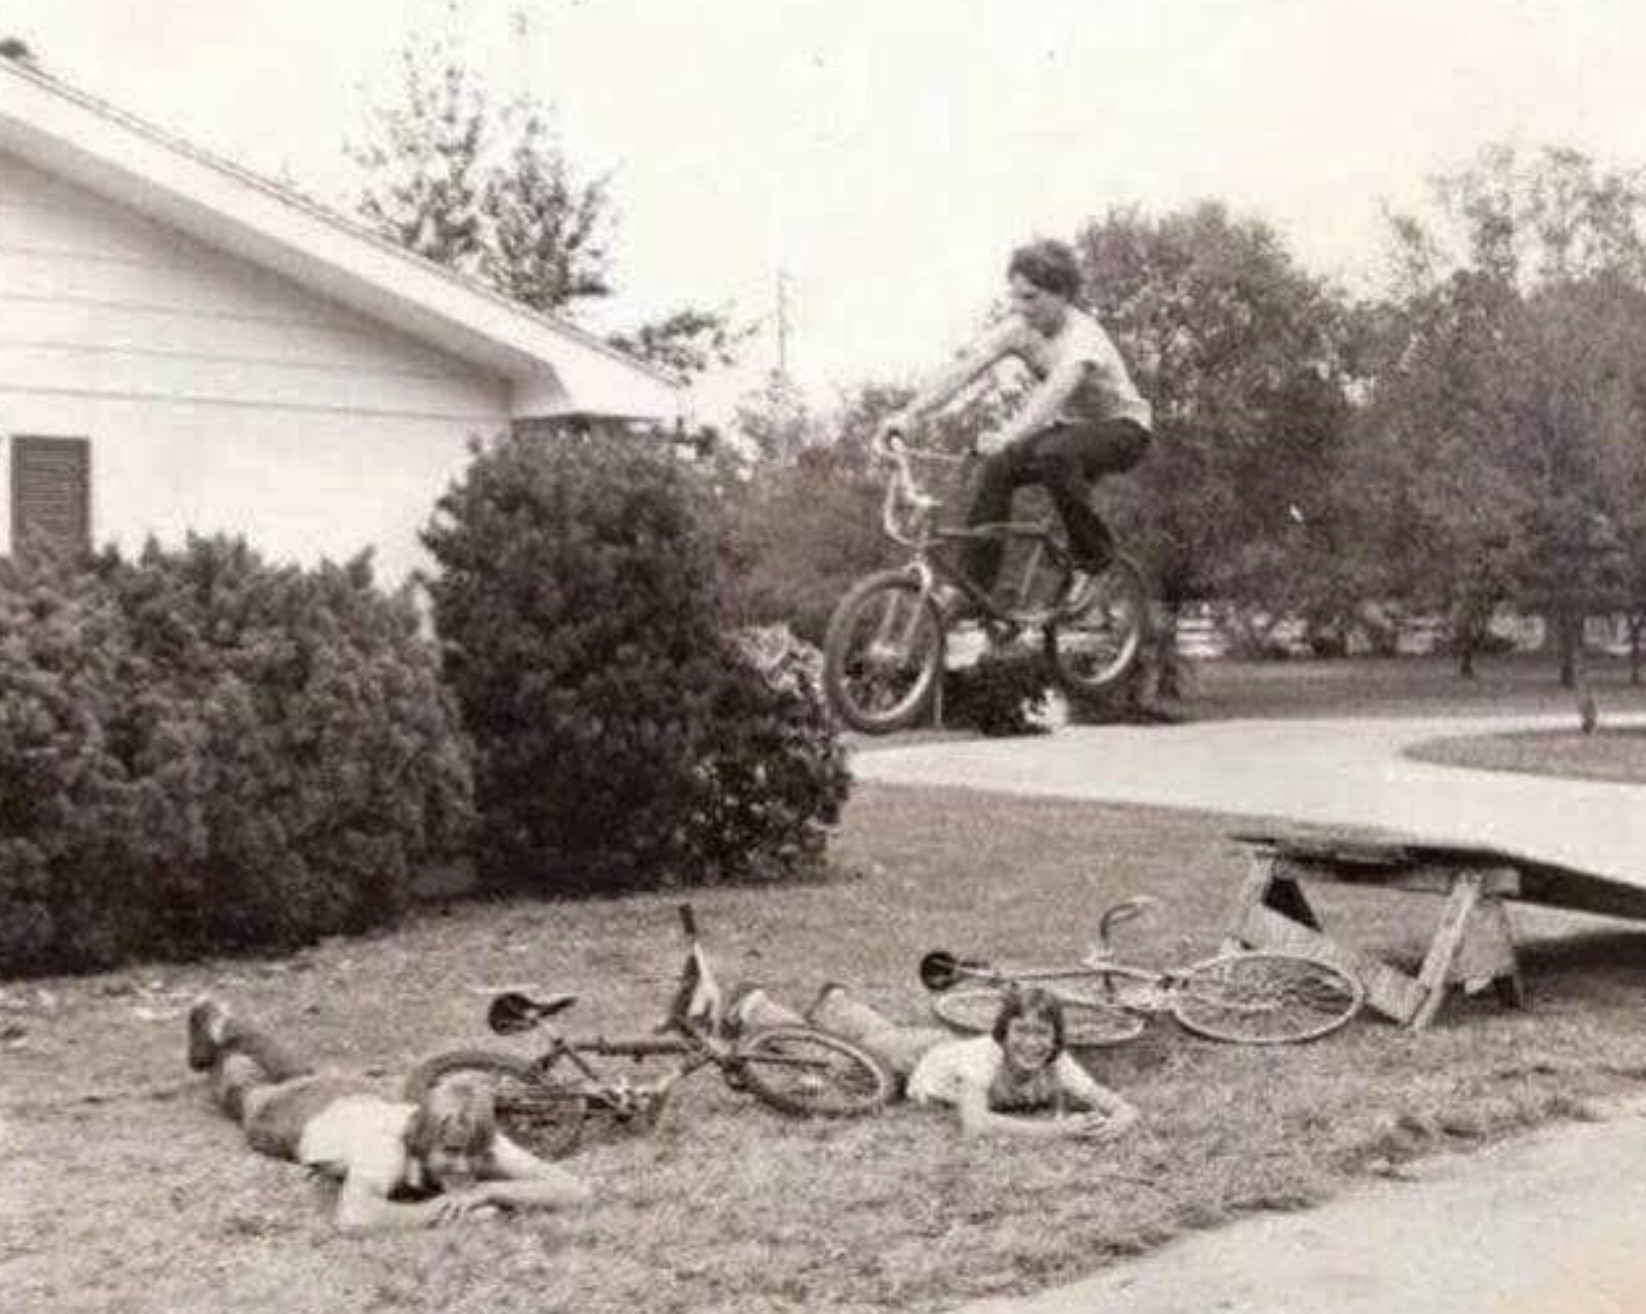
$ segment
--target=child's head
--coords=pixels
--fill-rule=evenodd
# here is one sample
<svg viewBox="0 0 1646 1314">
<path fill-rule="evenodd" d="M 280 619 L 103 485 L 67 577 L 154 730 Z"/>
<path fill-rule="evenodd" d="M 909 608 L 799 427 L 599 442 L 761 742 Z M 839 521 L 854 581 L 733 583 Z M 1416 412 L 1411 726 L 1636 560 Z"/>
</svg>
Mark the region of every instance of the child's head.
<svg viewBox="0 0 1646 1314">
<path fill-rule="evenodd" d="M 1007 279 L 1021 278 L 1033 287 L 1068 301 L 1074 301 L 1080 293 L 1081 277 L 1077 259 L 1071 247 L 1059 240 L 1039 239 L 1018 247 L 1012 252 L 1007 269 Z"/>
<path fill-rule="evenodd" d="M 453 1190 L 475 1182 L 485 1159 L 489 1158 L 496 1133 L 494 1101 L 490 1088 L 480 1079 L 459 1074 L 437 1083 L 425 1093 L 411 1119 L 406 1132 L 406 1149 L 422 1185 Z"/>
<path fill-rule="evenodd" d="M 996 1018 L 992 1033 L 1010 1065 L 1022 1072 L 1038 1071 L 1052 1064 L 1065 1048 L 1065 1022 L 1062 1006 L 1056 998 L 1043 990 L 1031 988 L 1009 992 Z"/>
</svg>

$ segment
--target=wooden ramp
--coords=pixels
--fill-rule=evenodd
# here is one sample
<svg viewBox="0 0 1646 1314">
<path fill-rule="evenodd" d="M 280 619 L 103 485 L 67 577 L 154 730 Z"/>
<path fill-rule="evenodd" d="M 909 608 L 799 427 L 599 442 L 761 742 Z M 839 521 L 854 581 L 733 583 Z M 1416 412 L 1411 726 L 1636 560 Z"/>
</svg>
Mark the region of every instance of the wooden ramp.
<svg viewBox="0 0 1646 1314">
<path fill-rule="evenodd" d="M 1646 921 L 1646 887 L 1490 847 L 1437 842 L 1390 831 L 1330 827 L 1290 826 L 1232 834 L 1250 850 L 1251 864 L 1227 932 L 1225 945 L 1282 949 L 1308 953 L 1354 972 L 1364 982 L 1371 1007 L 1419 1031 L 1432 1021 L 1451 984 L 1492 985 L 1506 1005 L 1524 1006 L 1524 990 L 1504 905 L 1505 900 Z M 1337 937 L 1325 935 L 1303 889 L 1314 882 L 1425 895 L 1440 900 L 1434 931 L 1420 970 L 1412 976 Z"/>
</svg>

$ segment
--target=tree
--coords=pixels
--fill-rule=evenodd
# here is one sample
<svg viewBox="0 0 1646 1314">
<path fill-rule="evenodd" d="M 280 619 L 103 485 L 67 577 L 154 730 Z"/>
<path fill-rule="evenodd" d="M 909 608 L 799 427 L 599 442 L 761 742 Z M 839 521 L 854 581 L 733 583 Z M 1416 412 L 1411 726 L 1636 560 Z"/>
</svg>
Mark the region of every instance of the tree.
<svg viewBox="0 0 1646 1314">
<path fill-rule="evenodd" d="M 1297 601 L 1319 546 L 1296 530 L 1300 520 L 1323 533 L 1347 420 L 1346 309 L 1334 291 L 1299 268 L 1276 233 L 1262 221 L 1232 217 L 1223 206 L 1208 202 L 1154 219 L 1132 209 L 1116 209 L 1085 227 L 1077 242 L 1094 308 L 1109 328 L 1156 412 L 1156 441 L 1123 506 L 1124 537 L 1149 561 L 1169 619 L 1189 600 L 1220 597 L 1275 618 Z M 1167 692 L 1175 692 L 1174 627 L 1167 625 L 1160 653 Z"/>
<path fill-rule="evenodd" d="M 585 303 L 614 293 L 612 250 L 616 224 L 609 177 L 582 175 L 553 130 L 550 107 L 530 94 L 500 102 L 466 61 L 454 38 L 446 36 L 411 43 L 403 52 L 399 99 L 371 107 L 369 140 L 345 148 L 364 175 L 357 209 L 377 231 L 429 260 L 480 280 L 531 310 L 577 318 Z M 749 330 L 735 327 L 724 312 L 687 306 L 612 339 L 614 345 L 663 368 L 687 375 L 730 361 Z"/>
<path fill-rule="evenodd" d="M 1389 455 L 1388 474 L 1403 485 L 1412 518 L 1405 537 L 1413 597 L 1447 600 L 1464 675 L 1496 603 L 1513 597 L 1542 607 L 1555 623 L 1565 684 L 1573 683 L 1584 612 L 1602 596 L 1589 529 L 1600 518 L 1623 528 L 1613 553 L 1627 563 L 1640 548 L 1629 527 L 1636 513 L 1626 497 L 1641 445 L 1643 278 L 1646 267 L 1641 221 L 1646 195 L 1634 175 L 1604 171 L 1578 152 L 1549 148 L 1528 159 L 1506 147 L 1492 147 L 1470 167 L 1437 181 L 1435 215 L 1396 218 L 1395 241 L 1402 277 L 1373 400 L 1370 430 Z"/>
</svg>

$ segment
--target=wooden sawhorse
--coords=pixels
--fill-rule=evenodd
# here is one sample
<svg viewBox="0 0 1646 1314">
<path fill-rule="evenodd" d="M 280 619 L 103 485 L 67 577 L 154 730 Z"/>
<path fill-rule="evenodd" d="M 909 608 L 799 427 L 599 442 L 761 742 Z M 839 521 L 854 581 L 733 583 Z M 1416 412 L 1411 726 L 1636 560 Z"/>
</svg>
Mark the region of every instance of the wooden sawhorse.
<svg viewBox="0 0 1646 1314">
<path fill-rule="evenodd" d="M 1226 935 L 1225 947 L 1265 948 L 1308 954 L 1351 972 L 1363 983 L 1370 1007 L 1419 1032 L 1433 1020 L 1452 983 L 1493 984 L 1505 1005 L 1524 1008 L 1525 994 L 1503 901 L 1523 895 L 1523 879 L 1515 858 L 1490 849 L 1446 846 L 1339 831 L 1289 831 L 1235 834 L 1250 851 L 1250 867 Z M 1414 976 L 1324 932 L 1302 888 L 1313 882 L 1427 894 L 1444 900 L 1420 970 Z"/>
</svg>

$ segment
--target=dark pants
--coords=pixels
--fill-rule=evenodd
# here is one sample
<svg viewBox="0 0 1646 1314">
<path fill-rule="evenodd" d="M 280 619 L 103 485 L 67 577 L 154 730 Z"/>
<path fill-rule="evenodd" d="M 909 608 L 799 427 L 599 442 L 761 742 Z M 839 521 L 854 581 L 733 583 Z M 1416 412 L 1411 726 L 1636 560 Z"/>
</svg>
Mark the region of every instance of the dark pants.
<svg viewBox="0 0 1646 1314">
<path fill-rule="evenodd" d="M 1062 520 L 1077 567 L 1094 573 L 1105 568 L 1114 558 L 1113 536 L 1089 504 L 1091 486 L 1102 476 L 1132 469 L 1144 456 L 1152 438 L 1148 430 L 1128 418 L 1082 424 L 1059 423 L 1019 441 L 987 458 L 979 473 L 966 523 L 972 526 L 1009 521 L 1012 498 L 1017 488 L 1036 483 L 1045 488 Z M 1004 538 L 982 538 L 967 542 L 961 564 L 966 574 L 981 588 L 991 589 L 997 577 L 1006 543 Z"/>
<path fill-rule="evenodd" d="M 213 1066 L 213 1092 L 222 1109 L 243 1127 L 250 1146 L 274 1157 L 295 1159 L 306 1122 L 337 1099 L 365 1091 L 359 1081 L 318 1073 L 309 1062 L 254 1024 L 231 1018 Z"/>
</svg>

